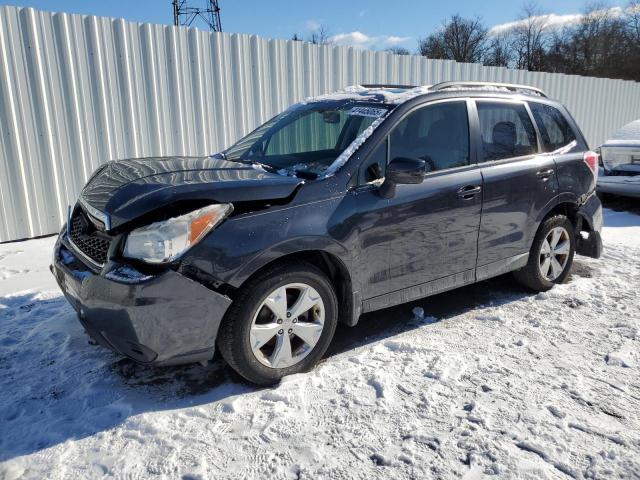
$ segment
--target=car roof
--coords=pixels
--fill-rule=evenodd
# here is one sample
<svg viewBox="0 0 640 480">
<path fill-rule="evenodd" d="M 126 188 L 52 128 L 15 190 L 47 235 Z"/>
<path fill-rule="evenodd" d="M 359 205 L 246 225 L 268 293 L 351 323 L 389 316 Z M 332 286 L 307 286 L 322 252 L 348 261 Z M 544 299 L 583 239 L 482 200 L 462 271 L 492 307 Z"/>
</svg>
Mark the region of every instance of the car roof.
<svg viewBox="0 0 640 480">
<path fill-rule="evenodd" d="M 548 101 L 548 97 L 543 91 L 536 88 L 524 85 L 482 82 L 444 82 L 439 84 L 422 86 L 400 85 L 370 84 L 349 86 L 335 92 L 306 99 L 304 103 L 347 100 L 378 103 L 397 106 L 417 97 L 424 96 L 450 98 L 464 96 L 485 97 L 521 98 Z"/>
</svg>

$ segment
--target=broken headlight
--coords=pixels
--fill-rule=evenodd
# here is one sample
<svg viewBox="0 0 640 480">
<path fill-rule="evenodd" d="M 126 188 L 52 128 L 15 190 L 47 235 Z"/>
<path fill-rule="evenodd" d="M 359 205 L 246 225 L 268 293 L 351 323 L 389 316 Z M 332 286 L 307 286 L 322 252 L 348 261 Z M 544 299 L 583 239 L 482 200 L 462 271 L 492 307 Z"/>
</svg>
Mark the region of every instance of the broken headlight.
<svg viewBox="0 0 640 480">
<path fill-rule="evenodd" d="M 137 259 L 152 263 L 162 263 L 174 261 L 202 239 L 210 231 L 223 221 L 233 210 L 232 204 L 216 204 L 201 208 L 181 216 L 175 217 L 133 230 L 127 238 L 124 250 L 124 257 Z"/>
</svg>

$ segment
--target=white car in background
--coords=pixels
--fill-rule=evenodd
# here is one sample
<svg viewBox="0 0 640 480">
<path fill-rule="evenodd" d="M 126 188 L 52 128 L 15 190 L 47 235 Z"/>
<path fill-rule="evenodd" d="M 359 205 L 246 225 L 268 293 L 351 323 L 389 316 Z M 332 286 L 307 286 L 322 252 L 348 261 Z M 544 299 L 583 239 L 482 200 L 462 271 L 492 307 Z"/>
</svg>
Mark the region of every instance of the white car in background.
<svg viewBox="0 0 640 480">
<path fill-rule="evenodd" d="M 640 120 L 636 120 L 624 126 L 600 147 L 602 165 L 599 170 L 597 186 L 598 192 L 640 198 Z"/>
</svg>

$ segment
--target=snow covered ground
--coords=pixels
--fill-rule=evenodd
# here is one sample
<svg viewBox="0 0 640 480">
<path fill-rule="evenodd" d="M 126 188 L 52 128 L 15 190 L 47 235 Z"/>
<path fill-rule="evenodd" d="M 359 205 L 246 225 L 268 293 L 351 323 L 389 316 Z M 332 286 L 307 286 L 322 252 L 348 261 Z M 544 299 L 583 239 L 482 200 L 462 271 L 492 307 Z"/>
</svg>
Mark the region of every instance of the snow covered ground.
<svg viewBox="0 0 640 480">
<path fill-rule="evenodd" d="M 287 378 L 276 388 L 259 389 L 246 385 L 218 360 L 209 365 L 145 370 L 90 344 L 47 270 L 53 238 L 0 245 L 0 478 L 89 478 L 106 476 L 133 478 L 450 478 L 479 479 L 489 474 L 498 478 L 640 478 L 640 214 L 605 211 L 605 254 L 599 261 L 578 257 L 569 282 L 544 294 L 534 295 L 515 286 L 508 276 L 366 316 L 355 329 L 340 328 L 329 356 L 312 372 Z"/>
</svg>

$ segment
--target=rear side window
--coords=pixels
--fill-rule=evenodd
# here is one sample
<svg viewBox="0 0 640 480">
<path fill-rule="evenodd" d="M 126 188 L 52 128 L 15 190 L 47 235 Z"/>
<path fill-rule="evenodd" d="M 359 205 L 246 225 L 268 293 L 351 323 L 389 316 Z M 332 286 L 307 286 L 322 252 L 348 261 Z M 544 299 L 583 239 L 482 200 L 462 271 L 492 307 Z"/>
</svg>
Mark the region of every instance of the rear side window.
<svg viewBox="0 0 640 480">
<path fill-rule="evenodd" d="M 545 152 L 553 152 L 563 147 L 576 140 L 575 134 L 563 114 L 556 108 L 549 105 L 530 102 L 529 104 L 540 133 Z"/>
<path fill-rule="evenodd" d="M 433 171 L 469 165 L 469 131 L 466 101 L 455 101 L 434 104 L 417 109 L 404 118 L 392 131 L 390 135 L 390 160 L 400 157 L 422 159 L 426 161 L 429 169 Z"/>
<path fill-rule="evenodd" d="M 477 105 L 482 141 L 482 148 L 481 161 L 492 161 L 535 154 L 538 150 L 535 130 L 524 104 L 487 101 L 477 101 Z"/>
</svg>

